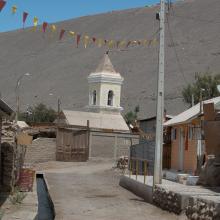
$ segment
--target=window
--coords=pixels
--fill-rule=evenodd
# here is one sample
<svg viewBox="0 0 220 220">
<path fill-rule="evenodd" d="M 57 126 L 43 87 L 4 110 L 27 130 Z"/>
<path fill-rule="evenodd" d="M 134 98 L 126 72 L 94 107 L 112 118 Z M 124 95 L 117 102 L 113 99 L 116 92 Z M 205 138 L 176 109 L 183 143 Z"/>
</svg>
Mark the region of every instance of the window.
<svg viewBox="0 0 220 220">
<path fill-rule="evenodd" d="M 172 141 L 177 139 L 177 129 L 176 128 L 172 128 L 171 133 L 171 139 Z"/>
<path fill-rule="evenodd" d="M 109 106 L 113 106 L 113 92 L 111 89 L 108 93 L 108 98 L 107 105 Z"/>
<path fill-rule="evenodd" d="M 96 101 L 97 99 L 96 94 L 96 90 L 94 90 L 92 96 L 92 104 L 95 105 L 96 105 Z"/>
</svg>

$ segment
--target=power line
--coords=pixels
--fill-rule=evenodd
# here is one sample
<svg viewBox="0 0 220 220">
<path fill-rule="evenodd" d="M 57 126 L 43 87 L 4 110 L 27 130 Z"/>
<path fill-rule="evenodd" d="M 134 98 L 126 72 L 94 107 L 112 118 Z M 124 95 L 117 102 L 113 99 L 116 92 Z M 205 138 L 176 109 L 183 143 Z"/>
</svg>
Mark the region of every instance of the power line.
<svg viewBox="0 0 220 220">
<path fill-rule="evenodd" d="M 181 74 L 186 84 L 188 84 L 188 81 L 187 81 L 185 76 L 184 73 L 181 63 L 177 50 L 175 44 L 173 36 L 171 30 L 169 20 L 168 14 L 165 16 L 167 17 L 167 21 L 168 31 L 170 38 L 172 46 L 174 50 L 176 60 L 178 65 L 179 71 Z"/>
</svg>

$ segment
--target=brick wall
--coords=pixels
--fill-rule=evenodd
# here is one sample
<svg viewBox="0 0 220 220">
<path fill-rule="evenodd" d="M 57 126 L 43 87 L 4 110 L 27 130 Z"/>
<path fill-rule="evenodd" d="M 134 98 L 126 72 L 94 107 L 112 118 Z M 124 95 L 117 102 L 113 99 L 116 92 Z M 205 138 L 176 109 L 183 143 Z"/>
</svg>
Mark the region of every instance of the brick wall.
<svg viewBox="0 0 220 220">
<path fill-rule="evenodd" d="M 33 141 L 32 145 L 27 146 L 26 150 L 25 159 L 25 164 L 31 164 L 44 162 L 51 161 L 55 161 L 56 159 L 56 139 L 54 138 L 38 138 L 34 140 Z"/>
</svg>

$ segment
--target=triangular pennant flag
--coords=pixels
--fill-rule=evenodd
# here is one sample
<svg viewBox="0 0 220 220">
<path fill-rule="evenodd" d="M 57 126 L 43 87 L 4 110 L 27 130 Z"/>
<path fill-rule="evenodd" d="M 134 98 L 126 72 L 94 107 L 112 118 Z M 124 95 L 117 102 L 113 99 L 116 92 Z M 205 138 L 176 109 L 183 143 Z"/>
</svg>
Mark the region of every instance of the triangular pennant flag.
<svg viewBox="0 0 220 220">
<path fill-rule="evenodd" d="M 158 39 L 154 38 L 151 43 L 152 43 L 153 46 L 156 46 L 158 41 L 156 40 Z"/>
<path fill-rule="evenodd" d="M 108 40 L 108 46 L 111 50 L 113 48 L 115 43 L 114 40 L 110 40 L 109 42 Z"/>
<path fill-rule="evenodd" d="M 145 46 L 149 45 L 148 44 L 148 39 L 147 41 L 146 39 L 142 41 L 142 44 Z"/>
<path fill-rule="evenodd" d="M 12 7 L 12 14 L 15 14 L 17 11 L 17 6 L 15 5 L 13 6 Z"/>
<path fill-rule="evenodd" d="M 81 35 L 79 34 L 78 33 L 76 39 L 77 45 L 77 49 L 79 44 L 80 43 Z"/>
<path fill-rule="evenodd" d="M 34 26 L 35 27 L 37 27 L 38 23 L 38 18 L 35 16 L 33 20 Z"/>
<path fill-rule="evenodd" d="M 43 22 L 42 29 L 43 27 L 43 31 L 45 34 L 48 24 L 47 22 Z"/>
<path fill-rule="evenodd" d="M 69 31 L 70 36 L 75 37 L 75 32 L 71 31 Z"/>
<path fill-rule="evenodd" d="M 65 31 L 63 28 L 60 32 L 59 40 L 63 40 L 62 39 L 64 35 Z"/>
<path fill-rule="evenodd" d="M 128 41 L 126 47 L 129 47 L 131 43 L 131 41 Z"/>
<path fill-rule="evenodd" d="M 104 43 L 104 40 L 101 38 L 100 37 L 97 41 L 97 43 L 98 47 L 102 47 Z"/>
<path fill-rule="evenodd" d="M 27 12 L 23 12 L 23 29 L 25 25 L 25 24 L 28 14 Z"/>
<path fill-rule="evenodd" d="M 96 38 L 94 37 L 93 36 L 92 40 L 95 44 L 96 41 Z"/>
<path fill-rule="evenodd" d="M 2 0 L 0 0 L 0 13 L 6 4 L 6 1 Z"/>
<path fill-rule="evenodd" d="M 56 26 L 55 25 L 51 25 L 51 31 L 54 32 L 56 31 Z"/>
<path fill-rule="evenodd" d="M 89 36 L 85 35 L 83 40 L 84 42 L 84 46 L 86 49 L 89 43 L 89 39 L 90 40 Z"/>
<path fill-rule="evenodd" d="M 119 45 L 119 47 L 125 47 L 126 45 L 126 41 L 124 40 L 122 40 Z"/>
</svg>

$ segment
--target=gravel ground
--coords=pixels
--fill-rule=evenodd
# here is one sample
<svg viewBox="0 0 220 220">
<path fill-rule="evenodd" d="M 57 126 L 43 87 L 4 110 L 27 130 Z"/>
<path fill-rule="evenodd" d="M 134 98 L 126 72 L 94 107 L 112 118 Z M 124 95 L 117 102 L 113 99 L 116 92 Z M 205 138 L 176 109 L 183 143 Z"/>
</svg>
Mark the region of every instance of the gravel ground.
<svg viewBox="0 0 220 220">
<path fill-rule="evenodd" d="M 56 215 L 56 220 L 104 220 L 156 220 L 160 219 L 163 220 L 185 220 L 185 217 L 172 214 L 164 211 L 152 205 L 145 202 L 140 198 L 137 197 L 133 194 L 118 185 L 121 172 L 112 168 L 112 162 L 93 161 L 86 163 L 74 163 L 52 162 L 39 165 L 37 170 L 43 170 L 46 174 L 46 179 L 49 185 L 49 191 L 55 207 Z"/>
</svg>

